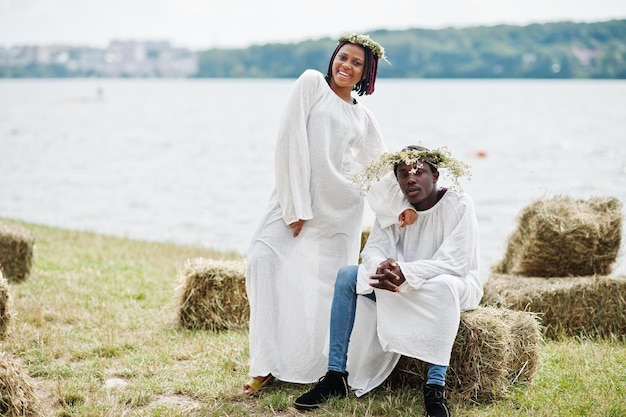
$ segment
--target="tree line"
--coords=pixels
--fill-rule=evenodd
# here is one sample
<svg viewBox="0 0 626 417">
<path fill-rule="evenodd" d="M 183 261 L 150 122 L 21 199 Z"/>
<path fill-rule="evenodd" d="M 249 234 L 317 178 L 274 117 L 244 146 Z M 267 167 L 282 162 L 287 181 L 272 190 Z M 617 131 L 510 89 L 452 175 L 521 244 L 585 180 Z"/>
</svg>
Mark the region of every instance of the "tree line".
<svg viewBox="0 0 626 417">
<path fill-rule="evenodd" d="M 385 47 L 390 66 L 383 62 L 379 65 L 379 77 L 396 78 L 579 78 L 626 79 L 626 19 L 592 23 L 562 22 L 534 24 L 524 26 L 504 25 L 437 29 L 377 30 L 367 33 Z M 199 56 L 199 69 L 196 77 L 279 78 L 296 78 L 304 68 L 314 68 L 326 73 L 329 58 L 336 45 L 336 40 L 327 38 L 290 44 L 274 44 L 256 45 L 241 49 L 214 49 L 202 51 Z"/>
<path fill-rule="evenodd" d="M 626 19 L 590 23 L 568 22 L 539 23 L 523 26 L 505 25 L 436 29 L 376 30 L 367 33 L 384 46 L 390 63 L 380 62 L 379 78 L 571 78 L 626 79 Z M 329 58 L 336 45 L 336 39 L 322 38 L 287 44 L 261 44 L 239 49 L 211 49 L 197 52 L 197 72 L 190 76 L 198 78 L 296 78 L 306 67 L 326 72 Z M 30 63 L 26 65 L 8 65 L 0 62 L 0 78 L 35 77 L 70 77 L 103 76 L 102 74 L 88 74 L 59 63 Z M 88 48 L 75 48 L 69 55 L 90 52 Z"/>
</svg>

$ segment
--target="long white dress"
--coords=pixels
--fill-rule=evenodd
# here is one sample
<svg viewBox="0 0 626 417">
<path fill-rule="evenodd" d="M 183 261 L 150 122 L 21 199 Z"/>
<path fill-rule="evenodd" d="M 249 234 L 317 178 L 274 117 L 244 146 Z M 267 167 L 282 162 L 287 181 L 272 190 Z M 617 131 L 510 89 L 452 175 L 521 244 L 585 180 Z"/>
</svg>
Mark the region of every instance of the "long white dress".
<svg viewBox="0 0 626 417">
<path fill-rule="evenodd" d="M 349 347 L 347 368 L 349 373 L 349 383 L 359 397 L 378 386 L 390 375 L 401 355 L 412 357 L 433 364 L 448 365 L 453 345 L 458 329 L 461 312 L 477 308 L 484 292 L 479 277 L 479 238 L 477 221 L 472 200 L 468 195 L 454 190 L 447 190 L 443 197 L 430 209 L 419 212 L 415 223 L 402 229 L 395 223 L 384 227 L 376 220 L 362 254 L 363 263 L 359 267 L 357 290 L 361 295 L 375 290 L 376 303 L 364 297 L 358 297 L 355 323 Z M 370 286 L 369 276 L 375 273 L 377 265 L 389 257 L 397 260 L 406 280 L 400 287 L 399 293 L 376 289 Z"/>
<path fill-rule="evenodd" d="M 339 98 L 331 89 L 320 72 L 308 69 L 299 77 L 289 98 L 280 123 L 275 155 L 276 184 L 267 209 L 251 241 L 247 255 L 246 288 L 250 306 L 249 340 L 250 358 L 250 376 L 271 374 L 282 381 L 308 383 L 316 381 L 327 370 L 327 359 L 324 353 L 336 273 L 340 267 L 358 262 L 363 217 L 364 199 L 359 188 L 349 178 L 362 169 L 365 164 L 385 150 L 378 124 L 369 110 L 360 104 L 350 104 Z M 299 237 L 293 238 L 294 230 L 287 225 L 299 219 L 306 220 Z"/>
</svg>

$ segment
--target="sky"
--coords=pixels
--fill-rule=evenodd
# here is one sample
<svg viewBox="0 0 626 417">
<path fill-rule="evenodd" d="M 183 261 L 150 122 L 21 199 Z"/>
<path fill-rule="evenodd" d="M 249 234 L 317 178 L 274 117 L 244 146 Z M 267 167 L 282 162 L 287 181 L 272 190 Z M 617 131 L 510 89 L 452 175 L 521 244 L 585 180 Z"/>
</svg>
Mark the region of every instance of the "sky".
<svg viewBox="0 0 626 417">
<path fill-rule="evenodd" d="M 309 39 L 334 38 L 347 31 L 367 32 L 379 29 L 397 30 L 412 28 L 437 28 L 505 24 L 521 25 L 560 21 L 593 22 L 626 18 L 626 0 L 386 0 L 380 1 L 364 0 L 116 0 L 0 0 L 0 46 L 63 44 L 67 45 L 105 47 L 113 40 L 168 41 L 174 46 L 198 50 L 214 48 L 241 48 L 256 44 L 297 42 Z"/>
</svg>

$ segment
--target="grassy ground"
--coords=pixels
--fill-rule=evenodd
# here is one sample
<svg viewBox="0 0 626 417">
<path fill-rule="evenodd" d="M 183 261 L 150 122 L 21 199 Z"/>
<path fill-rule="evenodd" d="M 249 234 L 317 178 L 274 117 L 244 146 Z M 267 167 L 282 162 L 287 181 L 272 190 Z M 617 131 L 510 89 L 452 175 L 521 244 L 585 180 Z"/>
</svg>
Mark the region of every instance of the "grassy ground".
<svg viewBox="0 0 626 417">
<path fill-rule="evenodd" d="M 48 416 L 292 416 L 303 415 L 291 407 L 293 399 L 309 387 L 277 382 L 254 398 L 243 397 L 241 387 L 246 380 L 248 360 L 247 331 L 217 333 L 184 330 L 177 326 L 177 288 L 181 271 L 187 259 L 198 257 L 220 259 L 237 258 L 235 254 L 224 254 L 201 248 L 161 243 L 150 243 L 20 223 L 31 230 L 36 239 L 34 266 L 29 278 L 23 282 L 10 284 L 13 316 L 10 334 L 0 344 L 0 350 L 20 357 L 32 378 L 38 398 Z M 503 400 L 484 404 L 464 403 L 452 398 L 450 404 L 454 416 L 478 417 L 527 416 L 626 416 L 626 344 L 622 340 L 591 340 L 573 338 L 547 342 L 541 353 L 541 368 L 532 384 L 517 387 Z M 421 387 L 391 390 L 383 386 L 363 398 L 333 401 L 309 416 L 414 416 L 423 414 Z"/>
</svg>

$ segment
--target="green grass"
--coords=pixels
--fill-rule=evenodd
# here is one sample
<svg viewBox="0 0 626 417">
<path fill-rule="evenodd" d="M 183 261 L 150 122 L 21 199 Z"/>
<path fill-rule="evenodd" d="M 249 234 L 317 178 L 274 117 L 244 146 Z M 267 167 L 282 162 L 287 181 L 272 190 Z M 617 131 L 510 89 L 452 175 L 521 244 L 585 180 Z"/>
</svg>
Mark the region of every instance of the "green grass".
<svg viewBox="0 0 626 417">
<path fill-rule="evenodd" d="M 10 284 L 13 316 L 10 334 L 0 344 L 0 349 L 20 357 L 34 381 L 37 395 L 50 416 L 290 416 L 303 415 L 291 407 L 293 400 L 309 386 L 276 382 L 253 398 L 243 397 L 240 389 L 247 378 L 248 350 L 246 331 L 221 332 L 191 331 L 177 327 L 177 285 L 186 260 L 197 257 L 231 260 L 239 255 L 219 253 L 200 247 L 138 241 L 18 222 L 32 231 L 36 240 L 33 270 L 25 282 Z M 466 417 L 541 416 L 626 416 L 626 346 L 621 337 L 611 340 L 591 340 L 573 338 L 547 342 L 541 353 L 540 369 L 531 385 L 518 386 L 502 400 L 481 404 L 450 400 L 453 415 Z M 384 385 L 365 397 L 333 401 L 309 416 L 414 416 L 423 414 L 421 387 L 391 390 Z M 107 388 L 106 383 L 115 378 L 127 385 Z"/>
</svg>

